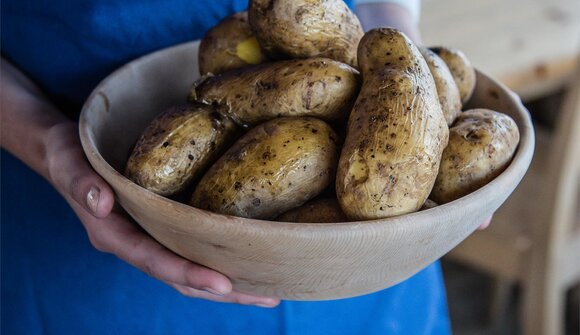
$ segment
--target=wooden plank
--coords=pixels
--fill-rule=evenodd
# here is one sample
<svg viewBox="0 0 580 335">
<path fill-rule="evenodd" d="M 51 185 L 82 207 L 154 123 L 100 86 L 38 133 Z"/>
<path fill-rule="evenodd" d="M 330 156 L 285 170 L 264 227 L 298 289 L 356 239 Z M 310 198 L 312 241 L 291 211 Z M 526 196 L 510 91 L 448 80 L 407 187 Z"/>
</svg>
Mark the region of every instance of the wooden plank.
<svg viewBox="0 0 580 335">
<path fill-rule="evenodd" d="M 568 74 L 576 67 L 580 50 L 580 0 L 512 0 L 508 1 L 494 0 L 482 1 L 438 0 L 423 0 L 421 30 L 425 45 L 449 45 L 463 50 L 477 68 L 500 80 L 526 99 L 537 97 L 550 91 L 568 79 Z"/>
<path fill-rule="evenodd" d="M 522 278 L 522 274 L 524 270 L 522 267 L 523 261 L 522 257 L 526 257 L 526 253 L 531 245 L 531 241 L 527 240 L 523 238 L 515 243 L 512 236 L 504 236 L 487 231 L 480 231 L 473 234 L 466 240 L 450 251 L 446 257 L 464 264 L 475 267 L 488 273 L 494 273 L 510 281 L 518 281 Z"/>
</svg>

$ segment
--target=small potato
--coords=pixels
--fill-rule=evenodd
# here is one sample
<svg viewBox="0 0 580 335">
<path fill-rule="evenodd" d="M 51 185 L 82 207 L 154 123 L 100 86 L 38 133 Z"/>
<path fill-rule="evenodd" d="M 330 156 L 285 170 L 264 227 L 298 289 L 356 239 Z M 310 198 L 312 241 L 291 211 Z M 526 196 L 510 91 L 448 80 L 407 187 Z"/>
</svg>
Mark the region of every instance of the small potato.
<svg viewBox="0 0 580 335">
<path fill-rule="evenodd" d="M 249 6 L 249 22 L 261 45 L 270 57 L 277 59 L 324 57 L 348 64 L 357 67 L 356 49 L 360 39 L 363 35 L 363 29 L 357 17 L 342 0 L 251 0 Z"/>
<path fill-rule="evenodd" d="M 448 128 L 439 103 L 434 81 L 426 62 L 415 45 L 403 34 L 392 28 L 380 28 L 369 31 L 359 43 L 359 61 L 363 79 L 361 91 L 350 115 L 347 134 L 340 158 L 336 182 L 337 197 L 345 214 L 352 220 L 363 220 L 383 218 L 417 211 L 423 204 L 431 190 L 436 177 L 442 152 L 448 141 Z"/>
<path fill-rule="evenodd" d="M 204 75 L 208 73 L 218 74 L 230 70 L 264 62 L 267 58 L 262 52 L 257 40 L 249 25 L 247 12 L 240 12 L 227 17 L 207 32 L 200 44 L 198 54 L 200 74 Z"/>
<path fill-rule="evenodd" d="M 317 198 L 299 207 L 289 210 L 277 218 L 276 221 L 286 222 L 307 223 L 328 223 L 349 222 L 346 216 L 343 212 L 336 198 Z"/>
<path fill-rule="evenodd" d="M 336 135 L 329 125 L 319 119 L 306 117 L 288 117 L 275 119 L 259 125 L 249 131 L 232 146 L 207 172 L 196 187 L 191 200 L 192 206 L 218 213 L 250 218 L 271 219 L 290 209 L 301 205 L 320 193 L 333 181 L 338 157 L 338 151 Z"/>
<path fill-rule="evenodd" d="M 164 196 L 171 195 L 182 191 L 204 173 L 206 168 L 215 160 L 236 133 L 236 125 L 229 119 L 214 111 L 213 107 L 200 104 L 196 105 L 171 108 L 158 116 L 146 129 L 137 143 L 127 163 L 125 175 L 138 184 L 151 191 Z"/>
<path fill-rule="evenodd" d="M 437 203 L 430 199 L 427 199 L 420 209 L 421 211 L 437 207 L 438 205 Z"/>
<path fill-rule="evenodd" d="M 459 89 L 461 100 L 464 105 L 470 98 L 475 88 L 476 82 L 476 74 L 474 68 L 469 60 L 462 51 L 456 49 L 445 47 L 431 47 L 430 49 L 438 55 L 447 65 Z"/>
<path fill-rule="evenodd" d="M 211 104 L 222 105 L 224 113 L 242 126 L 251 126 L 270 119 L 281 116 L 315 116 L 327 121 L 346 120 L 359 88 L 359 72 L 348 65 L 324 58 L 311 58 L 313 59 L 283 61 L 268 63 L 227 72 L 221 75 L 206 77 L 195 83 L 190 92 L 190 100 Z"/>
<path fill-rule="evenodd" d="M 487 109 L 472 109 L 462 113 L 450 130 L 450 138 L 449 143 L 443 154 L 440 170 L 430 198 L 441 204 L 452 201 L 470 193 L 485 185 L 497 176 L 507 167 L 513 156 L 519 142 L 519 131 L 514 121 L 507 115 Z"/>
<path fill-rule="evenodd" d="M 419 49 L 427 63 L 434 80 L 442 110 L 449 127 L 461 112 L 462 105 L 459 90 L 448 67 L 443 60 L 432 51 L 421 46 Z"/>
</svg>

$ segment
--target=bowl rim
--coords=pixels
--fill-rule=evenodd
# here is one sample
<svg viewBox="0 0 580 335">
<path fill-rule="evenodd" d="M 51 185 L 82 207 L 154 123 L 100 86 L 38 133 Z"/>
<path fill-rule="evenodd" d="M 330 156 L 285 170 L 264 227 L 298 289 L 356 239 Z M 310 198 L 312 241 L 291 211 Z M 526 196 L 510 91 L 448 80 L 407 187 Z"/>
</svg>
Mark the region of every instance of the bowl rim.
<svg viewBox="0 0 580 335">
<path fill-rule="evenodd" d="M 197 40 L 161 49 L 137 58 L 115 70 L 105 78 L 95 87 L 82 106 L 79 122 L 79 133 L 83 149 L 94 170 L 114 189 L 108 178 L 113 178 L 114 183 L 128 187 L 140 197 L 152 201 L 161 201 L 172 207 L 177 211 L 191 214 L 208 216 L 217 221 L 235 221 L 235 225 L 248 225 L 254 228 L 263 228 L 274 231 L 295 233 L 303 228 L 307 232 L 332 230 L 333 234 L 340 230 L 351 230 L 362 225 L 395 224 L 403 219 L 407 221 L 424 221 L 433 216 L 438 217 L 458 206 L 463 209 L 473 206 L 474 199 L 484 199 L 493 197 L 494 190 L 498 185 L 513 183 L 518 184 L 528 168 L 532 158 L 535 144 L 535 138 L 530 115 L 519 97 L 507 87 L 484 73 L 476 69 L 477 78 L 483 77 L 491 82 L 501 90 L 507 92 L 510 102 L 515 105 L 520 112 L 523 127 L 519 127 L 520 139 L 516 152 L 510 163 L 502 173 L 482 187 L 456 200 L 428 209 L 386 218 L 358 221 L 323 223 L 299 223 L 246 218 L 215 213 L 197 208 L 154 193 L 136 184 L 114 168 L 104 158 L 98 150 L 87 120 L 90 104 L 97 96 L 101 96 L 108 103 L 106 96 L 101 92 L 104 87 L 119 74 L 136 63 L 160 57 L 170 51 L 180 49 L 187 49 L 201 42 Z"/>
</svg>

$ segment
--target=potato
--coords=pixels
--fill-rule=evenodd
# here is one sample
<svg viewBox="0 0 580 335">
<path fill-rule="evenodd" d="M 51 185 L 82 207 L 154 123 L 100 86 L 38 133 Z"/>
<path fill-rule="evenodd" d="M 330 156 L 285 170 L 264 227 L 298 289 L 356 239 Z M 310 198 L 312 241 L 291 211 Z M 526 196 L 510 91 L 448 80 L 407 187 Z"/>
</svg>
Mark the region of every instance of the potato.
<svg viewBox="0 0 580 335">
<path fill-rule="evenodd" d="M 171 195 L 182 191 L 204 173 L 207 166 L 213 162 L 223 150 L 236 132 L 236 125 L 229 119 L 214 111 L 213 107 L 199 104 L 197 105 L 174 107 L 169 109 L 154 119 L 141 136 L 128 160 L 125 175 L 130 179 L 145 188 L 160 195 Z"/>
<path fill-rule="evenodd" d="M 348 220 L 346 216 L 343 212 L 336 198 L 327 198 L 321 197 L 308 202 L 302 206 L 289 210 L 277 218 L 276 221 L 286 222 L 307 223 L 328 223 L 347 222 Z"/>
<path fill-rule="evenodd" d="M 247 12 L 240 12 L 227 17 L 207 32 L 200 44 L 198 57 L 200 74 L 212 73 L 217 74 L 245 66 L 258 64 L 265 61 L 266 57 L 262 52 L 257 40 L 249 25 Z"/>
<path fill-rule="evenodd" d="M 380 28 L 369 31 L 360 42 L 358 54 L 363 81 L 362 88 L 351 113 L 344 146 L 340 157 L 336 183 L 337 197 L 345 214 L 352 220 L 378 219 L 417 211 L 429 195 L 436 177 L 442 152 L 448 141 L 448 128 L 439 103 L 434 81 L 426 62 L 415 45 L 403 34 L 394 29 Z"/>
<path fill-rule="evenodd" d="M 423 47 L 418 48 L 428 64 L 430 71 L 434 79 L 439 101 L 448 126 L 450 126 L 459 114 L 461 110 L 462 105 L 459 90 L 448 67 L 443 60 L 432 51 Z"/>
<path fill-rule="evenodd" d="M 232 146 L 207 172 L 196 187 L 191 200 L 192 206 L 218 213 L 250 218 L 271 219 L 290 209 L 301 205 L 320 193 L 333 181 L 338 157 L 338 151 L 336 135 L 329 125 L 319 119 L 307 117 L 287 117 L 275 119 L 259 125 L 249 131 Z"/>
<path fill-rule="evenodd" d="M 249 22 L 261 45 L 268 55 L 276 59 L 297 58 L 325 57 L 357 67 L 356 48 L 358 43 L 363 34 L 362 28 L 358 19 L 342 0 L 251 0 L 249 6 Z"/>
<path fill-rule="evenodd" d="M 239 124 L 249 126 L 280 116 L 313 116 L 329 121 L 346 120 L 359 88 L 359 75 L 357 71 L 348 65 L 324 58 L 313 58 L 305 60 L 294 60 L 269 63 L 235 70 L 216 76 L 210 76 L 202 79 L 193 85 L 190 94 L 190 100 L 211 104 L 218 104 L 224 107 L 223 112 Z"/>
<path fill-rule="evenodd" d="M 430 199 L 427 199 L 420 209 L 421 211 L 437 207 L 438 205 L 437 203 Z"/>
<path fill-rule="evenodd" d="M 507 115 L 487 109 L 472 109 L 462 113 L 450 130 L 450 138 L 449 143 L 443 154 L 440 170 L 430 198 L 441 204 L 452 201 L 472 192 L 491 181 L 506 168 L 514 154 L 519 141 L 519 131 L 514 121 Z"/>
<path fill-rule="evenodd" d="M 431 47 L 430 49 L 438 55 L 447 65 L 459 89 L 461 100 L 464 105 L 470 98 L 475 88 L 476 82 L 476 74 L 474 68 L 469 60 L 462 51 L 453 48 L 445 47 Z"/>
</svg>

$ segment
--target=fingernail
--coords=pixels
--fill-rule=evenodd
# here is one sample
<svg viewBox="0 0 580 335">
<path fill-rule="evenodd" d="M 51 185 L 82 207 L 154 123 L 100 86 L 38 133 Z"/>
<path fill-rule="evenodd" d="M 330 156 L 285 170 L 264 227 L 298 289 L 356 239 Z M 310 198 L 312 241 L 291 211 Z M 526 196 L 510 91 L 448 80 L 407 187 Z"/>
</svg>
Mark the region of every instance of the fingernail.
<svg viewBox="0 0 580 335">
<path fill-rule="evenodd" d="M 205 291 L 212 294 L 220 296 L 224 296 L 224 293 L 222 293 L 214 289 L 206 287 L 203 287 L 205 288 L 201 288 Z"/>
<path fill-rule="evenodd" d="M 100 193 L 100 189 L 98 187 L 92 186 L 89 191 L 87 195 L 87 203 L 92 212 L 96 214 L 98 206 Z"/>
<path fill-rule="evenodd" d="M 275 307 L 274 305 L 270 305 L 261 303 L 257 303 L 253 305 L 256 305 L 254 306 L 265 308 L 271 308 Z"/>
</svg>

